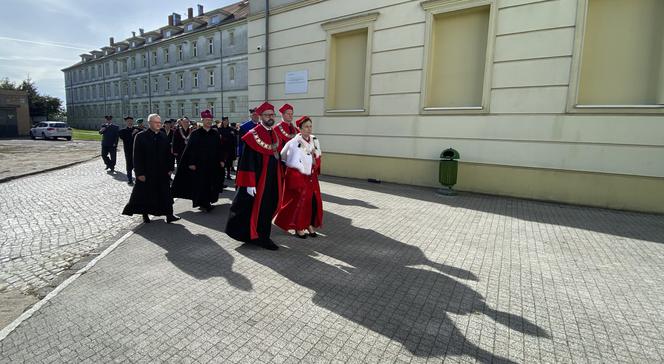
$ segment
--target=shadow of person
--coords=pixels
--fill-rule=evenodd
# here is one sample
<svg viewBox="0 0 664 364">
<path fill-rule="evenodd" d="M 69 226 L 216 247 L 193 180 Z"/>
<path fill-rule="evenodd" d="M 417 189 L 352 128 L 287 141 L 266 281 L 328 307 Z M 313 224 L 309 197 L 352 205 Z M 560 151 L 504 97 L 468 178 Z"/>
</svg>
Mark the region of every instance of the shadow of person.
<svg viewBox="0 0 664 364">
<path fill-rule="evenodd" d="M 116 170 L 112 173 L 108 173 L 116 180 L 124 182 L 127 182 L 127 177 L 126 173 L 120 172 Z"/>
<path fill-rule="evenodd" d="M 244 291 L 251 291 L 253 287 L 251 281 L 240 273 L 233 271 L 232 266 L 235 258 L 208 236 L 201 234 L 193 234 L 180 224 L 173 224 L 166 226 L 157 221 L 143 226 L 135 232 L 165 250 L 167 259 L 180 270 L 199 280 L 203 280 L 215 277 L 223 277 L 234 287 Z"/>
<path fill-rule="evenodd" d="M 377 209 L 379 208 L 365 201 L 360 200 L 356 199 L 348 199 L 334 195 L 330 195 L 325 193 L 321 193 L 323 201 L 337 204 L 342 205 L 363 207 L 371 209 Z"/>
<path fill-rule="evenodd" d="M 463 269 L 446 266 L 429 260 L 418 247 L 405 244 L 370 230 L 352 226 L 350 219 L 327 212 L 325 225 L 335 233 L 315 240 L 311 239 L 304 241 L 292 239 L 282 244 L 283 250 L 277 254 L 268 254 L 263 251 L 240 247 L 235 249 L 241 254 L 263 265 L 267 266 L 288 279 L 315 292 L 312 300 L 315 304 L 382 335 L 399 342 L 416 357 L 436 357 L 444 355 L 468 355 L 481 362 L 510 362 L 472 343 L 450 318 L 449 314 L 461 315 L 484 314 L 502 325 L 530 336 L 549 337 L 547 332 L 526 319 L 510 313 L 498 311 L 488 306 L 481 295 L 459 280 L 449 277 L 453 275 L 466 280 L 478 280 L 475 275 Z"/>
<path fill-rule="evenodd" d="M 178 214 L 182 219 L 207 228 L 216 231 L 224 233 L 225 225 L 230 207 L 230 203 L 217 203 L 211 212 L 207 212 L 196 210 L 192 211 L 190 210 L 179 213 Z"/>
<path fill-rule="evenodd" d="M 652 214 L 608 209 L 518 198 L 513 197 L 464 192 L 460 192 L 458 196 L 451 197 L 438 195 L 433 188 L 396 184 L 392 183 L 372 184 L 364 181 L 341 177 L 323 176 L 320 181 L 337 185 L 370 191 L 377 191 L 402 197 L 438 204 L 444 207 L 459 208 L 499 215 L 526 221 L 551 225 L 562 226 L 626 238 L 660 243 L 664 243 L 664 220 L 661 214 Z"/>
</svg>

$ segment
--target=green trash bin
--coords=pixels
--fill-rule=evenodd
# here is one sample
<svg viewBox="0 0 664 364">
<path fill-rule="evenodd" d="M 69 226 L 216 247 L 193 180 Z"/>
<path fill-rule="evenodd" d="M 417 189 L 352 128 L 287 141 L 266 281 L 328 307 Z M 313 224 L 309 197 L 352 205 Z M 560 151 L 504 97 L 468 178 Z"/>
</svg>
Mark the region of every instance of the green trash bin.
<svg viewBox="0 0 664 364">
<path fill-rule="evenodd" d="M 439 167 L 439 181 L 444 187 L 438 190 L 439 193 L 445 195 L 456 195 L 456 191 L 451 188 L 457 183 L 458 165 L 458 160 L 460 157 L 459 152 L 452 148 L 448 148 L 443 151 L 440 156 Z"/>
</svg>

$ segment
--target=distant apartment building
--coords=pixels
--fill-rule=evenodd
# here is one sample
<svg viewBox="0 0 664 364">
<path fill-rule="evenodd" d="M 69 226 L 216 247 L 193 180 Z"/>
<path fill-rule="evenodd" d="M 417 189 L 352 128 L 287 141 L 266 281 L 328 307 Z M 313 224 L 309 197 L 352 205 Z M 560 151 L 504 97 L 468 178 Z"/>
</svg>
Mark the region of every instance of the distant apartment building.
<svg viewBox="0 0 664 364">
<path fill-rule="evenodd" d="M 310 115 L 325 152 L 324 173 L 328 174 L 438 187 L 438 162 L 441 151 L 451 146 L 461 153 L 457 189 L 625 209 L 664 212 L 664 20 L 664 0 L 360 0 L 271 0 L 267 20 L 264 0 L 250 0 L 249 29 L 249 103 L 267 99 L 278 105 L 287 102 L 294 105 L 296 115 Z"/>
<path fill-rule="evenodd" d="M 247 25 L 248 1 L 242 1 L 225 7 L 205 12 L 200 4 L 195 15 L 193 8 L 189 8 L 185 18 L 176 13 L 169 15 L 167 25 L 155 30 L 134 32 L 130 38 L 117 42 L 111 37 L 108 45 L 81 55 L 81 61 L 64 69 L 68 120 L 71 125 L 86 128 L 97 128 L 105 115 L 113 115 L 116 120 L 125 115 L 144 118 L 151 113 L 158 113 L 165 119 L 185 116 L 198 119 L 201 110 L 211 109 L 215 117 L 229 116 L 232 123 L 247 119 L 248 112 L 247 93 Z"/>
</svg>

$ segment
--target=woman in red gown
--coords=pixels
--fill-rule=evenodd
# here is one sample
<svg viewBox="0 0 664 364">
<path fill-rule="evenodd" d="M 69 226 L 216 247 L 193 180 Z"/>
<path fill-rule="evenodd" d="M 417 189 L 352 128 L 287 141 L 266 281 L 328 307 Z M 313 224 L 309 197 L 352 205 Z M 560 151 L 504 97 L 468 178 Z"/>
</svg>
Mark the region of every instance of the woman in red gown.
<svg viewBox="0 0 664 364">
<path fill-rule="evenodd" d="M 312 133 L 312 122 L 309 117 L 304 116 L 296 121 L 296 125 L 300 129 L 300 133 L 287 142 L 281 152 L 281 158 L 286 164 L 285 182 L 284 193 L 281 206 L 273 223 L 286 231 L 295 229 L 295 235 L 300 238 L 317 237 L 315 229 L 321 227 L 323 211 L 318 176 L 320 172 L 322 155 L 318 139 Z"/>
</svg>

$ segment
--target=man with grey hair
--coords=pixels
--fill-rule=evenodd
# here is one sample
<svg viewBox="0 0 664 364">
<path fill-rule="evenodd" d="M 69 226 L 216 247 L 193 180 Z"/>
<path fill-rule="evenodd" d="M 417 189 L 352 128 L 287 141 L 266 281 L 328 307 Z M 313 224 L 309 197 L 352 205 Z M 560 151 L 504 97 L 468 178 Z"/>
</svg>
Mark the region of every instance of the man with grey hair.
<svg viewBox="0 0 664 364">
<path fill-rule="evenodd" d="M 137 134 L 134 141 L 133 160 L 136 182 L 129 201 L 122 213 L 126 215 L 141 214 L 145 223 L 150 223 L 151 221 L 148 215 L 166 216 L 166 222 L 170 223 L 181 219 L 173 214 L 173 199 L 170 192 L 170 177 L 174 169 L 174 164 L 169 139 L 161 129 L 161 117 L 157 114 L 149 114 L 148 119 L 149 128 Z"/>
</svg>

